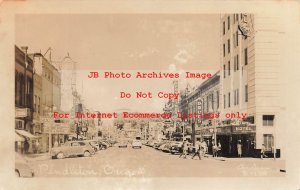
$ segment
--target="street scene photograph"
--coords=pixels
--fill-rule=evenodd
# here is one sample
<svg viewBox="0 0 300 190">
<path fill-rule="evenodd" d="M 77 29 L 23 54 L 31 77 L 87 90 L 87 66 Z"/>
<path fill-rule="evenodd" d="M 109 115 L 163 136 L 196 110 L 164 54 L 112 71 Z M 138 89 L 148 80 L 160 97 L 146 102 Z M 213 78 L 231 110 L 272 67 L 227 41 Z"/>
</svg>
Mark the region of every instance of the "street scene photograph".
<svg viewBox="0 0 300 190">
<path fill-rule="evenodd" d="M 237 13 L 190 14 L 15 14 L 14 72 L 15 76 L 15 128 L 14 132 L 15 164 L 15 176 L 22 178 L 57 177 L 134 177 L 138 178 L 163 177 L 286 177 L 286 124 L 284 76 L 280 74 L 284 67 L 280 49 L 284 34 L 277 14 Z"/>
</svg>

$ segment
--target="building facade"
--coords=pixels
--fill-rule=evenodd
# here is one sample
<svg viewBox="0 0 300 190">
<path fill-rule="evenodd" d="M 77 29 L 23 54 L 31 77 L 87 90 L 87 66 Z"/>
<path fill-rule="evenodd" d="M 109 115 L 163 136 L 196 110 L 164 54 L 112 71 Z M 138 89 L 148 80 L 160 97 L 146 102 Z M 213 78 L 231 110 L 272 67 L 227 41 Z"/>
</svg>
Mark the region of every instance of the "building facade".
<svg viewBox="0 0 300 190">
<path fill-rule="evenodd" d="M 53 133 L 51 136 L 51 141 L 49 141 L 49 128 L 54 125 L 53 115 L 53 111 L 60 111 L 61 103 L 61 79 L 59 71 L 53 64 L 40 53 L 31 54 L 31 56 L 34 61 L 35 76 L 36 85 L 35 83 L 36 90 L 35 94 L 36 100 L 36 105 L 37 107 L 35 115 L 40 117 L 36 124 L 36 130 L 40 137 L 40 151 L 44 152 L 48 151 L 49 147 L 49 142 L 51 142 L 53 147 L 55 142 L 64 141 L 64 134 L 60 134 L 61 132 L 59 134 Z"/>
<path fill-rule="evenodd" d="M 186 124 L 185 129 L 185 134 L 192 136 L 190 141 L 195 142 L 195 140 L 205 140 L 209 148 L 209 152 L 211 152 L 212 145 L 215 141 L 216 137 L 216 127 L 219 120 L 218 115 L 220 111 L 220 91 L 219 93 L 220 85 L 220 73 L 216 72 L 213 76 L 202 83 L 194 90 L 191 92 L 188 90 L 186 90 L 184 95 L 181 96 L 180 105 L 180 113 L 183 115 L 190 115 L 190 117 L 184 118 Z"/>
<path fill-rule="evenodd" d="M 24 47 L 18 48 L 20 47 L 15 46 L 15 127 L 16 131 L 15 148 L 16 151 L 22 153 L 32 152 L 32 144 L 35 143 L 31 141 L 35 139 L 33 127 L 33 84 L 33 60 L 27 55 L 28 47 Z"/>
<path fill-rule="evenodd" d="M 281 136 L 283 128 L 280 109 L 281 107 L 280 76 L 279 74 L 281 69 L 280 60 L 280 35 L 278 19 L 276 15 L 236 14 L 223 14 L 221 17 L 221 33 L 221 63 L 220 67 L 221 83 L 220 89 L 222 124 L 217 130 L 217 139 L 221 142 L 223 155 L 237 156 L 237 144 L 242 144 L 242 156 L 257 156 L 264 145 L 267 152 L 272 153 L 276 152 L 278 157 L 282 151 L 283 136 Z M 246 114 L 244 120 L 241 116 L 242 113 Z"/>
</svg>

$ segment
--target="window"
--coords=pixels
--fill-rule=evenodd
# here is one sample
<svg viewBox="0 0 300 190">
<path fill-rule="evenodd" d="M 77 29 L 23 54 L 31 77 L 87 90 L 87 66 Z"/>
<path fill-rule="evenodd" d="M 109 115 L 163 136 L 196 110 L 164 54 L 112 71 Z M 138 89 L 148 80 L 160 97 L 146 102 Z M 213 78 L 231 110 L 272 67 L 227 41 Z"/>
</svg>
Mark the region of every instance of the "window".
<svg viewBox="0 0 300 190">
<path fill-rule="evenodd" d="M 219 107 L 219 91 L 217 91 L 217 110 Z"/>
<path fill-rule="evenodd" d="M 234 105 L 238 105 L 239 103 L 239 89 L 236 89 L 234 92 Z"/>
<path fill-rule="evenodd" d="M 223 44 L 223 57 L 225 57 L 226 49 L 225 48 L 225 44 Z"/>
<path fill-rule="evenodd" d="M 223 68 L 223 73 L 225 79 L 226 76 L 226 65 L 224 63 Z"/>
<path fill-rule="evenodd" d="M 263 136 L 265 148 L 266 151 L 272 151 L 272 147 L 274 146 L 274 136 L 271 134 L 264 134 Z"/>
<path fill-rule="evenodd" d="M 236 41 L 235 43 L 236 38 L 235 37 L 235 33 L 234 33 L 232 38 L 233 40 L 234 49 L 236 46 Z"/>
<path fill-rule="evenodd" d="M 236 105 L 240 104 L 239 103 L 239 89 L 237 89 L 236 92 Z"/>
<path fill-rule="evenodd" d="M 244 51 L 244 56 L 245 60 L 243 61 L 245 61 L 245 65 L 249 64 L 248 63 L 248 52 L 246 47 Z"/>
<path fill-rule="evenodd" d="M 206 99 L 207 105 L 206 109 L 207 107 L 207 113 L 209 110 L 209 96 L 206 97 L 207 101 Z"/>
<path fill-rule="evenodd" d="M 37 97 L 38 96 L 34 95 L 33 102 L 33 112 L 36 112 L 36 109 Z"/>
<path fill-rule="evenodd" d="M 274 115 L 263 115 L 263 126 L 273 126 L 274 124 Z"/>
<path fill-rule="evenodd" d="M 233 24 L 235 24 L 236 18 L 235 19 L 235 14 L 233 14 L 233 19 L 234 17 L 233 22 Z"/>
<path fill-rule="evenodd" d="M 245 102 L 248 102 L 248 85 L 245 85 Z"/>
<path fill-rule="evenodd" d="M 40 97 L 38 97 L 38 112 L 40 115 Z"/>
<path fill-rule="evenodd" d="M 230 40 L 229 38 L 227 42 L 228 44 L 228 53 L 230 53 Z"/>
<path fill-rule="evenodd" d="M 236 14 L 236 20 L 239 21 L 239 16 L 240 15 Z"/>
<path fill-rule="evenodd" d="M 234 90 L 234 104 L 235 106 L 237 101 L 236 100 L 236 90 Z"/>
<path fill-rule="evenodd" d="M 230 61 L 228 61 L 228 76 L 230 76 L 230 71 L 231 69 L 230 65 Z"/>
<path fill-rule="evenodd" d="M 236 56 L 234 56 L 234 73 L 236 70 Z"/>
<path fill-rule="evenodd" d="M 239 70 L 239 55 L 237 55 L 236 58 L 236 70 Z"/>
<path fill-rule="evenodd" d="M 223 102 L 224 106 L 224 110 L 226 107 L 226 95 L 223 95 L 223 99 L 224 103 Z"/>
<path fill-rule="evenodd" d="M 212 109 L 213 111 L 215 107 L 214 104 L 215 104 L 214 99 L 214 93 L 212 93 L 211 96 L 211 101 Z"/>
<path fill-rule="evenodd" d="M 230 107 L 230 91 L 228 94 L 228 107 Z"/>
<path fill-rule="evenodd" d="M 225 24 L 225 20 L 223 23 L 223 35 L 225 35 L 225 26 L 226 28 Z"/>
<path fill-rule="evenodd" d="M 239 44 L 238 37 L 238 30 L 236 33 L 236 46 L 240 45 Z"/>
<path fill-rule="evenodd" d="M 230 16 L 228 16 L 228 31 L 230 28 Z"/>
</svg>

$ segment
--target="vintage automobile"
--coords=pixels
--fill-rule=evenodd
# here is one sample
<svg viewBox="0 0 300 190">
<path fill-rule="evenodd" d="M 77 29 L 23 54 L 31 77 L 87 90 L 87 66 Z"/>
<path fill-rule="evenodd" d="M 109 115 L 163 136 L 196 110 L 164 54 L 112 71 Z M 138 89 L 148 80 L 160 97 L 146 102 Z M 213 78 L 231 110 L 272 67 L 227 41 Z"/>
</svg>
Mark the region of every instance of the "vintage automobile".
<svg viewBox="0 0 300 190">
<path fill-rule="evenodd" d="M 23 158 L 19 153 L 15 153 L 15 173 L 17 177 L 34 177 L 34 173 L 33 169 L 29 166 L 28 161 Z"/>
<path fill-rule="evenodd" d="M 142 142 L 139 140 L 134 140 L 132 143 L 132 148 L 142 148 Z"/>
<path fill-rule="evenodd" d="M 122 141 L 120 142 L 116 145 L 120 148 L 127 148 L 127 146 L 128 142 L 126 141 Z"/>
<path fill-rule="evenodd" d="M 82 141 L 68 141 L 63 145 L 59 147 L 55 147 L 51 149 L 51 154 L 52 158 L 56 158 L 61 159 L 66 157 L 75 156 L 83 156 L 87 157 L 92 155 L 95 154 L 95 150 L 94 149 L 88 142 Z"/>
<path fill-rule="evenodd" d="M 96 140 L 86 140 L 83 142 L 86 142 L 91 145 L 94 149 L 95 153 L 96 152 L 102 149 L 101 144 Z"/>
</svg>

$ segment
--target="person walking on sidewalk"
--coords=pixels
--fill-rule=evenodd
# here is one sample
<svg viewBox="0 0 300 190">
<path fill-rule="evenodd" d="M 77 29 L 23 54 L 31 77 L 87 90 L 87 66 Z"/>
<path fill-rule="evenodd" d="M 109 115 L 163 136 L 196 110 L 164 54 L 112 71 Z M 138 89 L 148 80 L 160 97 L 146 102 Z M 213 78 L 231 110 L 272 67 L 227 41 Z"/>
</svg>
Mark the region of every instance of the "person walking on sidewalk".
<svg viewBox="0 0 300 190">
<path fill-rule="evenodd" d="M 182 152 L 180 156 L 179 156 L 180 158 L 183 154 L 185 159 L 186 159 L 188 148 L 188 146 L 186 141 L 185 139 L 182 145 Z"/>
<path fill-rule="evenodd" d="M 241 157 L 242 155 L 242 147 L 241 142 L 239 139 L 237 146 L 238 157 Z"/>
<path fill-rule="evenodd" d="M 217 148 L 217 156 L 221 156 L 222 148 L 221 143 L 219 141 Z"/>
<path fill-rule="evenodd" d="M 217 157 L 217 153 L 218 149 L 217 145 L 213 142 L 212 144 L 213 156 L 213 157 Z"/>
<path fill-rule="evenodd" d="M 261 159 L 268 157 L 265 155 L 265 146 L 266 145 L 262 144 L 261 153 Z"/>
<path fill-rule="evenodd" d="M 201 159 L 201 143 L 198 141 L 196 141 L 195 146 L 195 152 L 193 156 L 192 155 L 192 160 L 197 154 L 199 158 L 200 161 Z"/>
<path fill-rule="evenodd" d="M 201 144 L 201 145 L 203 152 L 203 157 L 207 157 L 206 154 L 208 150 L 208 148 L 207 144 L 205 140 L 203 140 Z"/>
<path fill-rule="evenodd" d="M 26 139 L 24 143 L 24 148 L 25 154 L 28 154 L 29 146 L 30 146 L 28 140 Z"/>
</svg>

